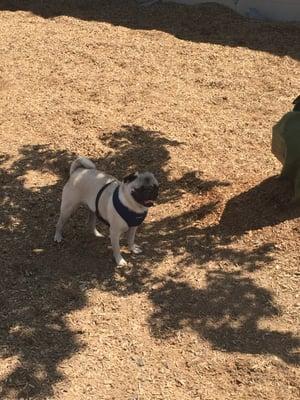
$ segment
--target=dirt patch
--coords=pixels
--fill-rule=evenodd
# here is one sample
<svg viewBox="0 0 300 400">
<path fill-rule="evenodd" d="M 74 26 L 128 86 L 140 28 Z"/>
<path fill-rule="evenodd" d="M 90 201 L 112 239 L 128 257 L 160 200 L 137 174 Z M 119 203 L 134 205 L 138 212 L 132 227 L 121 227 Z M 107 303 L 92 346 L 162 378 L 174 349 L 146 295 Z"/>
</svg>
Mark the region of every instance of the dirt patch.
<svg viewBox="0 0 300 400">
<path fill-rule="evenodd" d="M 299 399 L 299 209 L 288 206 L 292 193 L 290 186 L 275 179 L 281 167 L 270 152 L 271 127 L 291 106 L 291 102 L 299 93 L 299 25 L 266 23 L 247 20 L 224 8 L 211 5 L 192 8 L 170 4 L 141 8 L 131 1 L 1 1 L 0 6 L 0 114 L 1 188 L 0 219 L 1 249 L 0 313 L 1 399 L 165 399 Z M 54 227 L 58 216 L 62 186 L 68 177 L 70 163 L 78 154 L 90 157 L 99 167 L 119 177 L 135 170 L 152 170 L 161 182 L 160 202 L 151 212 L 137 239 L 144 249 L 142 256 L 125 255 L 130 265 L 125 268 L 115 268 L 108 238 L 93 238 L 85 228 L 86 211 L 82 208 L 66 227 L 64 243 L 60 246 L 53 244 Z"/>
</svg>

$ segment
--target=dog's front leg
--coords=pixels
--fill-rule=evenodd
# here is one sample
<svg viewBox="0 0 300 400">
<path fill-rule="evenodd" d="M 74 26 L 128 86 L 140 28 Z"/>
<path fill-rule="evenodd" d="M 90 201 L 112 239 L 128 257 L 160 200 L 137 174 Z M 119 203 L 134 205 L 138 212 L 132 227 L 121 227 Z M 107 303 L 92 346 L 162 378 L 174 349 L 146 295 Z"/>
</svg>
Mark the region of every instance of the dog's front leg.
<svg viewBox="0 0 300 400">
<path fill-rule="evenodd" d="M 123 258 L 120 252 L 120 232 L 114 229 L 110 228 L 110 236 L 112 247 L 114 257 L 116 262 L 118 266 L 126 266 L 127 264 L 126 260 Z"/>
<path fill-rule="evenodd" d="M 133 227 L 129 228 L 127 236 L 128 246 L 129 250 L 135 254 L 140 254 L 142 251 L 140 247 L 134 243 L 135 239 L 135 235 L 136 233 L 137 227 Z"/>
<path fill-rule="evenodd" d="M 97 230 L 96 225 L 96 221 L 97 221 L 95 213 L 93 211 L 89 210 L 88 223 L 89 226 L 93 234 L 97 237 L 103 237 L 103 235 Z"/>
</svg>

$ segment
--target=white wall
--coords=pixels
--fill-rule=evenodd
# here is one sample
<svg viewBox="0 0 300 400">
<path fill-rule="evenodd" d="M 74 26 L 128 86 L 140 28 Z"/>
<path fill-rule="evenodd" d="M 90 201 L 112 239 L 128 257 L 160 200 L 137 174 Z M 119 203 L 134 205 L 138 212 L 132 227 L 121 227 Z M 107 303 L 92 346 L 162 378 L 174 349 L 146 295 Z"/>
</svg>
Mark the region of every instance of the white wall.
<svg viewBox="0 0 300 400">
<path fill-rule="evenodd" d="M 270 20 L 287 21 L 300 21 L 300 0 L 213 0 L 162 0 L 165 2 L 173 1 L 173 2 L 192 5 L 196 4 L 212 2 L 218 3 L 229 7 L 233 9 L 239 13 L 243 15 L 260 19 Z"/>
</svg>

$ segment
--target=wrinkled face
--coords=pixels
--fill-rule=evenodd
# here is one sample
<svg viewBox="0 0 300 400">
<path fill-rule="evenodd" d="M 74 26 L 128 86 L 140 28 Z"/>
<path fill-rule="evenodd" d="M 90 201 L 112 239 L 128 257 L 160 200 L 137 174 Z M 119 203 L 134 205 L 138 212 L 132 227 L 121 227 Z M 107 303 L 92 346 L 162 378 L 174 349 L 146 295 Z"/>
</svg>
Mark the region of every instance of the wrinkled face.
<svg viewBox="0 0 300 400">
<path fill-rule="evenodd" d="M 157 181 L 153 174 L 148 172 L 139 174 L 137 173 L 129 175 L 128 177 L 124 178 L 124 183 L 128 183 L 130 186 L 130 191 L 132 196 L 136 202 L 146 207 L 152 207 L 158 196 L 159 186 Z"/>
</svg>

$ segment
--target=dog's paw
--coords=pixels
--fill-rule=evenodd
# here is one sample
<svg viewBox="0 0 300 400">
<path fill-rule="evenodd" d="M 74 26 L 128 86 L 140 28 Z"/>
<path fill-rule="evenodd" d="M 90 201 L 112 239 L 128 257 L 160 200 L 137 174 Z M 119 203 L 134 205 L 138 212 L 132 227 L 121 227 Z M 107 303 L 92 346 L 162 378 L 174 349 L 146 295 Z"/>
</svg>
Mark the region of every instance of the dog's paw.
<svg viewBox="0 0 300 400">
<path fill-rule="evenodd" d="M 141 247 L 135 244 L 130 248 L 130 251 L 135 254 L 141 254 L 142 252 L 142 251 Z"/>
<path fill-rule="evenodd" d="M 61 242 L 63 238 L 61 233 L 57 232 L 56 231 L 54 238 L 54 242 L 60 243 Z"/>
<path fill-rule="evenodd" d="M 119 266 L 123 267 L 127 266 L 127 262 L 121 255 L 120 257 L 116 257 L 116 262 L 118 267 Z"/>
</svg>

